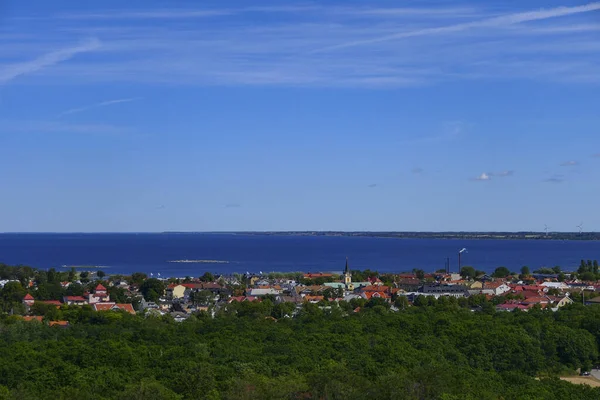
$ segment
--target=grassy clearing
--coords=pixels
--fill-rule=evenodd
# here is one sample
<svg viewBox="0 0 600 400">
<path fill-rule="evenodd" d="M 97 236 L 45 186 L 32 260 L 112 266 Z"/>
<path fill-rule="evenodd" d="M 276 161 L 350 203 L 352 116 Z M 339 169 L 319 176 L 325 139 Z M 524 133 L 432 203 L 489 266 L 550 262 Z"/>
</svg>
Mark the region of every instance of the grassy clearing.
<svg viewBox="0 0 600 400">
<path fill-rule="evenodd" d="M 580 384 L 578 385 L 584 384 L 588 385 L 592 387 L 600 387 L 600 381 L 593 377 L 589 376 L 573 376 L 571 377 L 562 377 L 559 379 L 575 384 Z"/>
</svg>

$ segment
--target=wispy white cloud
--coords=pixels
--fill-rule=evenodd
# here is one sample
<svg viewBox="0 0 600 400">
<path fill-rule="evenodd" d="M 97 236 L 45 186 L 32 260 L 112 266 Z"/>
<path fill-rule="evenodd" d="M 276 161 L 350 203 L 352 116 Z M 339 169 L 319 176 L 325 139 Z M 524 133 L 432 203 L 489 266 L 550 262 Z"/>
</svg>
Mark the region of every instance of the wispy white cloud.
<svg viewBox="0 0 600 400">
<path fill-rule="evenodd" d="M 496 178 L 509 177 L 514 175 L 514 171 L 510 170 L 505 170 L 507 171 L 493 172 L 485 172 L 479 175 L 479 176 L 471 179 L 474 181 L 489 181 L 493 179 L 491 178 Z"/>
<path fill-rule="evenodd" d="M 68 43 L 74 35 L 102 37 L 102 46 L 94 57 L 81 58 L 45 69 L 27 82 L 74 84 L 126 82 L 148 84 L 223 85 L 396 88 L 435 84 L 448 81 L 481 80 L 529 80 L 577 83 L 600 83 L 600 47 L 583 14 L 600 6 L 600 2 L 587 5 L 497 16 L 497 10 L 487 10 L 480 5 L 472 10 L 451 7 L 387 8 L 378 3 L 368 7 L 353 6 L 295 5 L 276 7 L 254 7 L 208 10 L 154 9 L 102 12 L 89 20 L 82 14 L 73 14 L 68 23 L 58 23 L 50 19 L 44 21 L 45 35 L 24 31 L 17 37 L 4 39 L 0 48 L 0 71 L 13 66 L 6 61 L 35 55 L 47 48 L 49 43 Z M 555 28 L 555 17 L 572 15 L 567 21 L 581 29 L 532 35 L 530 31 Z M 341 51 L 313 51 L 353 43 L 366 43 L 375 39 L 372 45 L 352 45 Z M 378 40 L 398 36 L 398 25 L 406 29 L 401 35 L 410 34 L 410 40 Z M 208 16 L 212 12 L 220 15 L 202 20 L 201 24 L 185 19 L 189 16 Z M 269 16 L 259 26 L 255 22 L 254 11 Z M 440 141 L 436 135 L 426 140 Z M 530 21 L 539 21 L 534 24 L 523 24 Z M 118 12 L 122 17 L 111 18 Z"/>
<path fill-rule="evenodd" d="M 578 33 L 591 32 L 600 31 L 600 25 L 596 24 L 571 24 L 567 25 L 550 26 L 542 27 L 537 27 L 535 28 L 529 27 L 526 29 L 520 29 L 515 32 L 521 34 L 532 34 L 536 35 L 545 34 L 555 34 Z"/>
<path fill-rule="evenodd" d="M 477 15 L 481 12 L 474 8 L 466 7 L 398 7 L 394 8 L 386 7 L 341 7 L 332 9 L 332 13 L 345 15 L 349 15 L 363 17 L 387 17 L 408 16 L 413 17 L 418 16 L 435 17 L 439 16 L 444 17 L 472 17 Z"/>
<path fill-rule="evenodd" d="M 514 175 L 514 171 L 512 170 L 504 170 L 506 171 L 494 172 L 490 172 L 486 174 L 490 176 L 491 177 L 509 177 Z"/>
<path fill-rule="evenodd" d="M 109 19 L 113 20 L 122 19 L 165 19 L 202 18 L 231 15 L 232 11 L 224 9 L 221 10 L 217 9 L 213 10 L 209 9 L 204 10 L 190 9 L 158 9 L 160 10 L 140 11 L 131 11 L 113 10 L 105 12 L 93 13 L 73 13 L 56 15 L 54 18 L 65 19 L 80 20 Z"/>
<path fill-rule="evenodd" d="M 1 69 L 0 70 L 0 84 L 6 83 L 20 76 L 33 73 L 67 60 L 73 57 L 77 54 L 92 51 L 98 49 L 100 46 L 100 40 L 94 39 L 81 44 L 45 54 L 31 61 L 23 62 L 14 64 L 10 64 Z"/>
<path fill-rule="evenodd" d="M 59 114 L 58 117 L 61 117 L 67 115 L 83 112 L 88 110 L 107 106 L 112 105 L 131 102 L 138 100 L 142 98 L 137 97 L 135 98 L 126 98 L 113 100 L 105 101 L 90 105 L 82 107 L 69 109 Z"/>
<path fill-rule="evenodd" d="M 566 161 L 562 163 L 561 162 L 560 166 L 567 167 L 577 166 L 579 163 L 576 161 Z"/>
<path fill-rule="evenodd" d="M 88 13 L 64 13 L 52 16 L 51 18 L 77 20 L 97 20 L 110 19 L 114 20 L 125 19 L 161 19 L 165 20 L 174 19 L 189 19 L 221 17 L 240 14 L 263 13 L 316 13 L 330 15 L 341 15 L 364 18 L 373 17 L 424 16 L 429 17 L 471 17 L 478 14 L 477 9 L 466 7 L 402 7 L 394 8 L 372 7 L 339 7 L 335 6 L 327 7 L 314 4 L 309 5 L 261 6 L 253 6 L 236 8 L 204 9 L 168 8 L 142 11 L 130 10 L 107 10 L 102 12 Z"/>
<path fill-rule="evenodd" d="M 328 51 L 356 46 L 367 45 L 387 41 L 416 37 L 453 33 L 478 28 L 498 27 L 507 26 L 533 21 L 566 16 L 574 14 L 600 10 L 600 2 L 594 2 L 586 5 L 571 7 L 560 7 L 544 10 L 517 13 L 470 22 L 451 25 L 414 30 L 396 33 L 375 38 L 348 42 L 320 49 L 319 51 Z"/>
<path fill-rule="evenodd" d="M 550 177 L 544 180 L 545 182 L 552 183 L 561 183 L 565 181 L 565 179 L 564 175 L 559 174 L 555 174 Z"/>
<path fill-rule="evenodd" d="M 161 20 L 204 19 L 215 18 L 247 13 L 297 13 L 311 11 L 326 11 L 326 8 L 314 5 L 290 5 L 288 6 L 253 6 L 237 8 L 227 8 L 215 9 L 169 8 L 139 11 L 133 10 L 107 10 L 102 12 L 90 13 L 64 13 L 52 16 L 55 19 L 78 20 L 134 20 L 138 19 L 147 20 Z"/>
<path fill-rule="evenodd" d="M 105 135 L 119 135 L 133 132 L 130 128 L 106 124 L 87 124 L 67 123 L 56 121 L 24 121 L 0 120 L 0 129 L 3 133 L 10 134 L 82 134 Z"/>
<path fill-rule="evenodd" d="M 462 139 L 467 135 L 468 129 L 471 125 L 471 124 L 461 121 L 445 121 L 438 129 L 439 133 L 431 135 L 423 136 L 405 140 L 401 143 L 404 145 L 435 145 L 447 143 Z"/>
<path fill-rule="evenodd" d="M 482 173 L 482 174 L 472 180 L 479 181 L 487 181 L 491 180 L 491 179 L 490 175 L 486 173 Z"/>
</svg>

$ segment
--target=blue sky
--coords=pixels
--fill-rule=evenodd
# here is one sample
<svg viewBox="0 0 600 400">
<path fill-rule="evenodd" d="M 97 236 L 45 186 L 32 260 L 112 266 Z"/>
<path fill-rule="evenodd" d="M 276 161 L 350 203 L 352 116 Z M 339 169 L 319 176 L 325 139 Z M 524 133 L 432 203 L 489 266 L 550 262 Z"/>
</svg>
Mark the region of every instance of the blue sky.
<svg viewBox="0 0 600 400">
<path fill-rule="evenodd" d="M 545 223 L 553 230 L 573 231 L 583 221 L 585 230 L 600 230 L 600 28 L 600 2 L 558 1 L 480 2 L 432 1 L 230 2 L 164 1 L 12 1 L 0 2 L 0 198 L 0 231 L 62 231 L 369 230 L 542 230 Z"/>
</svg>

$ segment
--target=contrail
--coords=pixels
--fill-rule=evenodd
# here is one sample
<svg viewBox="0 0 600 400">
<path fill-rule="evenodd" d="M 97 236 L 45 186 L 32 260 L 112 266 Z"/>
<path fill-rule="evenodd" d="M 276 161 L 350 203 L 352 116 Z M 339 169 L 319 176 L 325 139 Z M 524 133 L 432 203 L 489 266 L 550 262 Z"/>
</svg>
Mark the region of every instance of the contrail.
<svg viewBox="0 0 600 400">
<path fill-rule="evenodd" d="M 399 39 L 463 31 L 475 28 L 506 26 L 532 21 L 541 20 L 600 10 L 600 2 L 595 2 L 584 5 L 571 7 L 560 7 L 544 10 L 523 12 L 485 19 L 477 21 L 433 28 L 428 28 L 388 35 L 375 38 L 344 43 L 316 50 L 313 52 L 321 52 L 352 47 Z"/>
<path fill-rule="evenodd" d="M 48 53 L 30 61 L 14 64 L 2 71 L 0 71 L 0 84 L 6 83 L 20 76 L 35 72 L 67 60 L 80 53 L 96 50 L 101 45 L 100 41 L 96 39 L 92 39 L 80 45 Z"/>
<path fill-rule="evenodd" d="M 96 108 L 103 107 L 110 105 L 122 103 L 133 102 L 142 98 L 125 98 L 123 99 L 119 99 L 107 101 L 102 102 L 82 107 L 70 109 L 59 114 L 58 117 L 61 117 L 66 115 L 73 114 L 85 111 Z"/>
</svg>

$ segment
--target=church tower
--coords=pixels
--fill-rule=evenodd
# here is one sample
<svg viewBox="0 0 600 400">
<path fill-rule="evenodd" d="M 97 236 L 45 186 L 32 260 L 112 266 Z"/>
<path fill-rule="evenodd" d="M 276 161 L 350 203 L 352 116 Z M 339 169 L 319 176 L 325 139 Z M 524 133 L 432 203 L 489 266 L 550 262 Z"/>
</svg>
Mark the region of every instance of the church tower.
<svg viewBox="0 0 600 400">
<path fill-rule="evenodd" d="M 344 282 L 347 290 L 352 291 L 354 290 L 354 286 L 352 283 L 352 278 L 351 273 L 349 269 L 348 263 L 348 259 L 346 256 L 346 262 L 344 274 Z"/>
</svg>

